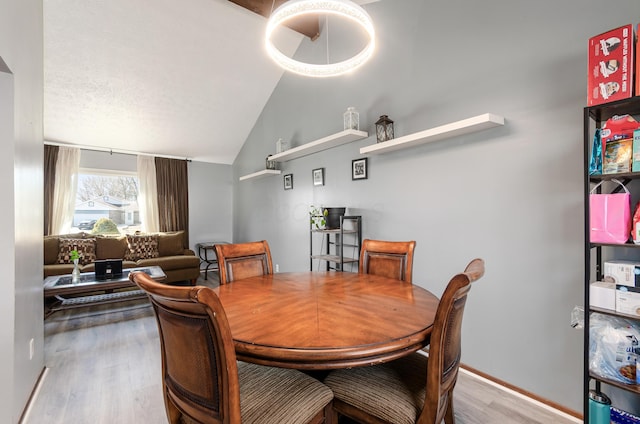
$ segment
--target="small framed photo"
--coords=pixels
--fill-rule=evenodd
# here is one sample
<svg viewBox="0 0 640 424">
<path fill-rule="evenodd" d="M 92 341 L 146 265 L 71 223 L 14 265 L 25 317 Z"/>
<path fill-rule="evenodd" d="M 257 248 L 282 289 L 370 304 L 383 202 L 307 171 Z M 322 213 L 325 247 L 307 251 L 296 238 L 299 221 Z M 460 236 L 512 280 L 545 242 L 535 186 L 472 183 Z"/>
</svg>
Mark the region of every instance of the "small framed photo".
<svg viewBox="0 0 640 424">
<path fill-rule="evenodd" d="M 293 189 L 293 175 L 291 174 L 286 174 L 283 179 L 284 183 L 284 190 L 288 190 Z"/>
<path fill-rule="evenodd" d="M 324 168 L 317 168 L 319 169 L 315 169 L 312 171 L 313 183 L 314 186 L 320 186 L 324 185 Z"/>
<path fill-rule="evenodd" d="M 352 180 L 359 180 L 368 178 L 368 167 L 367 169 L 368 159 L 366 158 L 352 160 Z"/>
</svg>

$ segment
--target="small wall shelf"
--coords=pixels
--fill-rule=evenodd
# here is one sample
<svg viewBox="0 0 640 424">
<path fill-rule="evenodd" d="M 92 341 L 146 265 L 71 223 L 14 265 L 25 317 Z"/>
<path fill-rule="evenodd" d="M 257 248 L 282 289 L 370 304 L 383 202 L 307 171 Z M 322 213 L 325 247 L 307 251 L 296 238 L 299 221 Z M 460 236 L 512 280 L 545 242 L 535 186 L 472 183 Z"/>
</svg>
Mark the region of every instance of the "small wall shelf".
<svg viewBox="0 0 640 424">
<path fill-rule="evenodd" d="M 242 176 L 238 179 L 241 181 L 252 179 L 267 177 L 269 176 L 282 174 L 280 170 L 276 170 L 266 169 L 254 173 Z"/>
<path fill-rule="evenodd" d="M 284 162 L 322 151 L 368 137 L 368 132 L 350 129 L 298 146 L 277 154 L 271 156 L 270 160 L 280 162 Z"/>
<path fill-rule="evenodd" d="M 393 151 L 407 148 L 423 144 L 483 130 L 498 126 L 504 125 L 504 117 L 489 113 L 481 115 L 436 127 L 384 142 L 361 148 L 360 154 L 381 154 Z"/>
</svg>

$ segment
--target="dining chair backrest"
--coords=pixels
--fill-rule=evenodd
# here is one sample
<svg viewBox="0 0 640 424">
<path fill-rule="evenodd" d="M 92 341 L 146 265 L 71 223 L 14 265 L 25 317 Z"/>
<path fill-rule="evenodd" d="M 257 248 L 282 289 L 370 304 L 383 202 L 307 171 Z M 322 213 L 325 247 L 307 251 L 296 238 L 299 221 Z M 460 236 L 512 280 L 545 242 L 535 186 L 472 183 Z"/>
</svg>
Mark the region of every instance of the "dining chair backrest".
<svg viewBox="0 0 640 424">
<path fill-rule="evenodd" d="M 231 244 L 216 244 L 215 249 L 219 266 L 219 274 L 220 284 L 225 284 L 236 280 L 255 276 L 272 274 L 273 270 L 271 254 L 269 246 L 266 240 L 252 242 Z"/>
<path fill-rule="evenodd" d="M 368 367 L 360 367 L 348 369 L 338 369 L 330 372 L 323 382 L 334 392 L 331 421 L 337 422 L 340 416 L 350 417 L 360 423 L 373 424 L 386 424 L 405 423 L 428 424 L 454 424 L 453 399 L 453 392 L 457 379 L 461 354 L 461 331 L 463 314 L 468 293 L 472 283 L 484 275 L 484 260 L 475 259 L 467 265 L 464 271 L 451 278 L 438 304 L 430 337 L 428 356 L 422 351 L 412 353 L 392 361 Z"/>
<path fill-rule="evenodd" d="M 360 254 L 359 269 L 360 273 L 370 274 L 383 276 L 412 283 L 412 278 L 413 258 L 416 241 L 387 241 L 366 239 L 363 240 Z"/>
<path fill-rule="evenodd" d="M 237 424 L 241 423 L 240 393 L 236 357 L 232 337 L 224 310 L 217 296 L 211 288 L 199 286 L 193 287 L 170 286 L 156 282 L 143 272 L 131 272 L 130 279 L 148 294 L 156 316 L 160 338 L 164 400 L 167 416 L 171 424 L 180 423 L 183 415 L 199 423 L 230 423 Z"/>
<path fill-rule="evenodd" d="M 426 395 L 424 405 L 419 422 L 432 423 L 440 423 L 445 416 L 445 413 L 453 414 L 451 398 L 457 379 L 461 355 L 461 332 L 463 315 L 467 297 L 472 282 L 476 281 L 484 275 L 484 261 L 480 259 L 475 259 L 468 264 L 463 273 L 455 275 L 449 282 L 439 302 L 430 339 L 429 356 L 427 367 Z M 444 422 L 454 422 L 452 416 Z"/>
</svg>

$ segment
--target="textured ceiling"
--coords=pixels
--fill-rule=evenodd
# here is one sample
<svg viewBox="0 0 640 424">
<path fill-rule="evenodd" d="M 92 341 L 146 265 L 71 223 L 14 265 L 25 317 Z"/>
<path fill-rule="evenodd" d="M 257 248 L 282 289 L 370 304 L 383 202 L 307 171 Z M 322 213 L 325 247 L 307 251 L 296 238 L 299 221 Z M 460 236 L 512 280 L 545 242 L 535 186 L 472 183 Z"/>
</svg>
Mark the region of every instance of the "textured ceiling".
<svg viewBox="0 0 640 424">
<path fill-rule="evenodd" d="M 232 164 L 281 76 L 283 71 L 268 58 L 263 46 L 263 36 L 266 26 L 265 18 L 226 0 L 44 0 L 44 137 L 48 142 L 124 152 L 136 152 L 177 157 L 212 163 Z M 276 45 L 287 55 L 293 55 L 304 36 L 298 33 L 284 27 L 276 36 Z M 355 1 L 363 5 L 373 0 Z"/>
<path fill-rule="evenodd" d="M 58 143 L 189 158 L 198 161 L 228 164 L 232 163 L 283 72 L 266 55 L 262 43 L 266 19 L 225 0 L 44 0 L 44 140 Z M 278 46 L 292 55 L 303 38 L 300 34 L 284 28 L 279 35 Z"/>
</svg>

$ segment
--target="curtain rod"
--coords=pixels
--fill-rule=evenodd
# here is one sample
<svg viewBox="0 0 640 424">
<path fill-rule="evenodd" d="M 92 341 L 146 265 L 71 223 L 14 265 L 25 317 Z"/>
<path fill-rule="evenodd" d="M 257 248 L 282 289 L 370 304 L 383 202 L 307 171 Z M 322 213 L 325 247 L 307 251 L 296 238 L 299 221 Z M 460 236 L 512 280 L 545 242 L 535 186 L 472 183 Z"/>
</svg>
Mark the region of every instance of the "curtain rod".
<svg viewBox="0 0 640 424">
<path fill-rule="evenodd" d="M 190 158 L 170 155 L 156 154 L 134 151 L 128 150 L 107 148 L 94 146 L 83 145 L 57 142 L 46 140 L 44 142 L 45 145 L 59 146 L 62 147 L 73 147 L 85 150 L 104 152 L 107 152 L 111 154 L 116 153 L 120 154 L 149 156 L 173 159 L 186 160 L 187 162 L 191 162 Z"/>
</svg>

